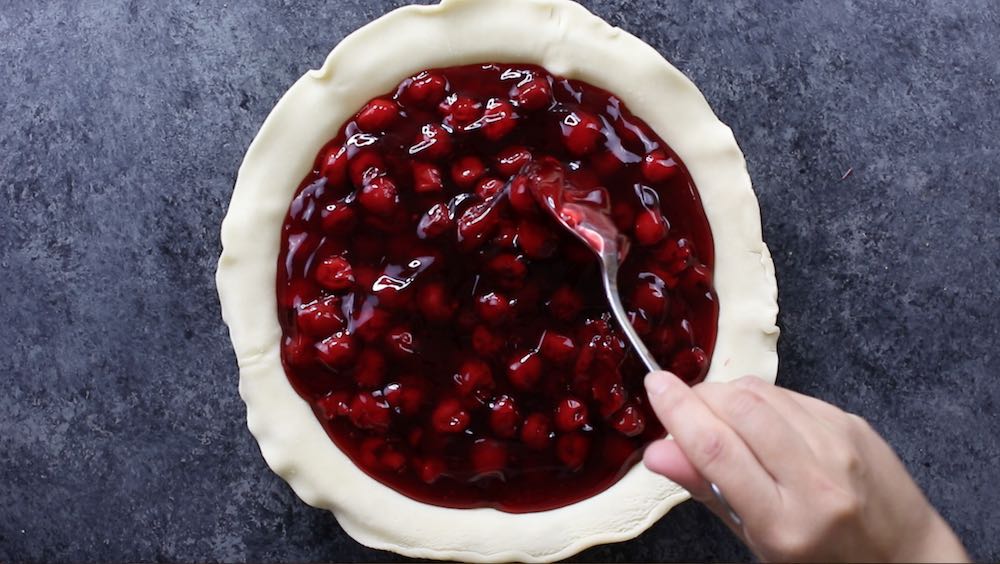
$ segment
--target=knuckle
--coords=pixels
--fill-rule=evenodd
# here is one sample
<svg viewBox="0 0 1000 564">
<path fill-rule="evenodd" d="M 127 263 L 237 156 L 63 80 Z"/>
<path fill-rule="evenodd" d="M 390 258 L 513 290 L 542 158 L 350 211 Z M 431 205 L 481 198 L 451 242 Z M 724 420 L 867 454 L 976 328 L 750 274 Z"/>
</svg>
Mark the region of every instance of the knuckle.
<svg viewBox="0 0 1000 564">
<path fill-rule="evenodd" d="M 768 384 L 759 377 L 748 374 L 740 377 L 733 381 L 733 383 L 741 387 L 757 390 Z"/>
<path fill-rule="evenodd" d="M 744 420 L 752 416 L 761 409 L 764 404 L 764 400 L 754 392 L 744 389 L 740 389 L 729 395 L 723 407 L 728 415 L 736 420 Z"/>
<path fill-rule="evenodd" d="M 846 413 L 843 422 L 843 431 L 847 437 L 849 437 L 852 443 L 856 444 L 865 439 L 874 433 L 869 423 L 864 419 L 858 415 Z"/>
<path fill-rule="evenodd" d="M 787 525 L 775 530 L 768 536 L 767 543 L 773 552 L 777 553 L 780 560 L 791 561 L 799 561 L 807 559 L 812 552 L 814 541 L 806 530 L 794 523 L 788 523 Z"/>
<path fill-rule="evenodd" d="M 722 390 L 722 384 L 711 382 L 701 382 L 692 388 L 697 395 L 704 400 L 707 401 L 717 398 Z"/>
<path fill-rule="evenodd" d="M 861 474 L 862 468 L 862 458 L 856 449 L 850 446 L 838 448 L 830 450 L 830 455 L 833 460 L 833 465 L 835 469 L 849 476 Z"/>
<path fill-rule="evenodd" d="M 697 436 L 698 443 L 695 450 L 698 460 L 694 463 L 700 468 L 707 468 L 721 463 L 725 457 L 727 449 L 725 443 L 722 432 L 717 429 L 706 429 Z"/>
<path fill-rule="evenodd" d="M 825 474 L 815 477 L 813 488 L 817 500 L 816 513 L 822 528 L 828 532 L 838 529 L 844 524 L 856 520 L 862 512 L 863 504 L 861 496 L 850 487 L 845 487 Z"/>
<path fill-rule="evenodd" d="M 827 496 L 826 503 L 828 510 L 829 526 L 833 529 L 839 529 L 841 525 L 856 520 L 860 515 L 862 511 L 862 503 L 860 498 L 854 492 L 842 489 L 838 489 Z"/>
<path fill-rule="evenodd" d="M 847 414 L 848 424 L 852 427 L 855 432 L 862 433 L 868 433 L 872 432 L 872 428 L 868 421 L 858 415 L 849 413 Z"/>
</svg>

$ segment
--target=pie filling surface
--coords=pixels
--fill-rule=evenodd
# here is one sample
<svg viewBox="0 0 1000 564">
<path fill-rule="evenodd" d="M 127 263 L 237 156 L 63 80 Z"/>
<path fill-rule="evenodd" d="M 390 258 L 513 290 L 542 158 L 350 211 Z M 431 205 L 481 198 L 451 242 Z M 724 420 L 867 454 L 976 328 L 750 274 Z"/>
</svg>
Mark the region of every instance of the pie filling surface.
<svg viewBox="0 0 1000 564">
<path fill-rule="evenodd" d="M 609 487 L 637 462 L 645 445 L 665 434 L 649 407 L 642 385 L 644 371 L 610 317 L 594 253 L 543 210 L 521 172 L 533 161 L 558 162 L 584 201 L 605 211 L 628 241 L 629 250 L 617 279 L 633 324 L 661 365 L 693 384 L 705 377 L 715 342 L 718 306 L 712 286 L 713 244 L 708 223 L 690 175 L 671 149 L 611 93 L 579 81 L 562 79 L 535 65 L 480 64 L 425 71 L 402 82 L 395 91 L 369 101 L 318 154 L 313 171 L 302 181 L 283 224 L 277 276 L 278 317 L 282 330 L 282 361 L 292 386 L 309 404 L 335 444 L 371 477 L 420 502 L 455 508 L 490 507 L 509 512 L 543 511 L 585 499 Z"/>
</svg>

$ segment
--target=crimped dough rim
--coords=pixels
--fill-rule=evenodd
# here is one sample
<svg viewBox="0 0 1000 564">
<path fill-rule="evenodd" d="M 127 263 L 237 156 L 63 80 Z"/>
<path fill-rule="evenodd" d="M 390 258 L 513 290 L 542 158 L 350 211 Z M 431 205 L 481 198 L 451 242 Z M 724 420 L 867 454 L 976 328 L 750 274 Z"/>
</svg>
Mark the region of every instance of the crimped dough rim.
<svg viewBox="0 0 1000 564">
<path fill-rule="evenodd" d="M 515 561 L 546 562 L 566 558 L 590 546 L 632 539 L 690 495 L 678 486 L 637 464 L 619 482 L 593 497 L 556 510 L 515 515 L 491 509 L 450 509 L 417 502 L 374 480 L 355 466 L 331 441 L 309 407 L 292 388 L 281 365 L 275 286 L 280 229 L 298 182 L 310 172 L 316 153 L 366 101 L 393 88 L 400 80 L 423 69 L 484 62 L 533 63 L 564 77 L 583 80 L 614 93 L 664 139 L 684 162 L 699 190 L 716 245 L 715 282 L 720 304 L 718 338 L 707 381 L 726 381 L 751 373 L 773 382 L 777 371 L 776 285 L 772 261 L 762 238 L 759 210 L 742 154 L 729 128 L 718 120 L 697 88 L 647 44 L 567 0 L 443 0 L 439 5 L 402 7 L 357 30 L 336 46 L 320 69 L 308 72 L 289 89 L 269 115 L 246 154 L 222 228 L 223 250 L 216 275 L 224 319 L 229 327 L 240 370 L 240 392 L 247 406 L 248 425 L 268 465 L 308 504 L 333 511 L 345 531 L 362 544 L 414 557 L 483 562 Z"/>
</svg>

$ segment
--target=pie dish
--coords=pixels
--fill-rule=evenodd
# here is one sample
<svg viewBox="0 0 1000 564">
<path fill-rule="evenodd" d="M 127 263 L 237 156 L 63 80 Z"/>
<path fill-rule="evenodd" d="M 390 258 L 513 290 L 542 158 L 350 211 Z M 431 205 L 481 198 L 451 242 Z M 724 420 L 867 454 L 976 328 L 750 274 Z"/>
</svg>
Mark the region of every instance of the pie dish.
<svg viewBox="0 0 1000 564">
<path fill-rule="evenodd" d="M 595 544 L 631 539 L 688 496 L 678 486 L 636 464 L 643 446 L 663 433 L 645 404 L 640 374 L 594 295 L 592 255 L 545 224 L 523 186 L 523 164 L 546 154 L 566 163 L 565 175 L 592 193 L 634 245 L 620 275 L 635 324 L 664 364 L 690 381 L 723 381 L 752 373 L 773 382 L 776 371 L 776 283 L 743 157 L 729 129 L 716 118 L 697 89 L 649 46 L 566 0 L 446 0 L 439 5 L 403 7 L 373 22 L 341 41 L 319 70 L 306 73 L 277 104 L 246 154 L 223 228 L 217 287 L 240 367 L 240 392 L 247 405 L 248 423 L 266 461 L 307 503 L 333 511 L 346 532 L 363 544 L 415 557 L 483 561 L 553 561 Z"/>
</svg>

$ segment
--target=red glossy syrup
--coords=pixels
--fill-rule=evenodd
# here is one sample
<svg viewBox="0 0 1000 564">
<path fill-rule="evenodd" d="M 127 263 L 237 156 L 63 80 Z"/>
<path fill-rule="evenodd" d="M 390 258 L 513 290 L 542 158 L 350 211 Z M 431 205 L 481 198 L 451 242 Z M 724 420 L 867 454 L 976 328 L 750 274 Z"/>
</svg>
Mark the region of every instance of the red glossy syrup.
<svg viewBox="0 0 1000 564">
<path fill-rule="evenodd" d="M 278 314 L 283 331 L 282 360 L 291 383 L 313 409 L 335 443 L 366 473 L 415 500 L 450 507 L 492 507 L 511 512 L 545 511 L 590 497 L 614 483 L 639 459 L 643 446 L 664 434 L 649 407 L 641 384 L 644 372 L 609 317 L 594 253 L 550 217 L 516 176 L 530 160 L 549 156 L 562 164 L 568 181 L 580 190 L 601 192 L 615 225 L 630 241 L 618 279 L 634 325 L 660 363 L 693 384 L 705 376 L 716 336 L 717 306 L 711 284 L 713 247 L 710 229 L 691 178 L 674 153 L 612 94 L 581 82 L 554 77 L 538 66 L 485 64 L 429 71 L 403 81 L 396 90 L 369 102 L 318 155 L 314 171 L 304 179 L 283 225 L 277 278 Z"/>
</svg>

